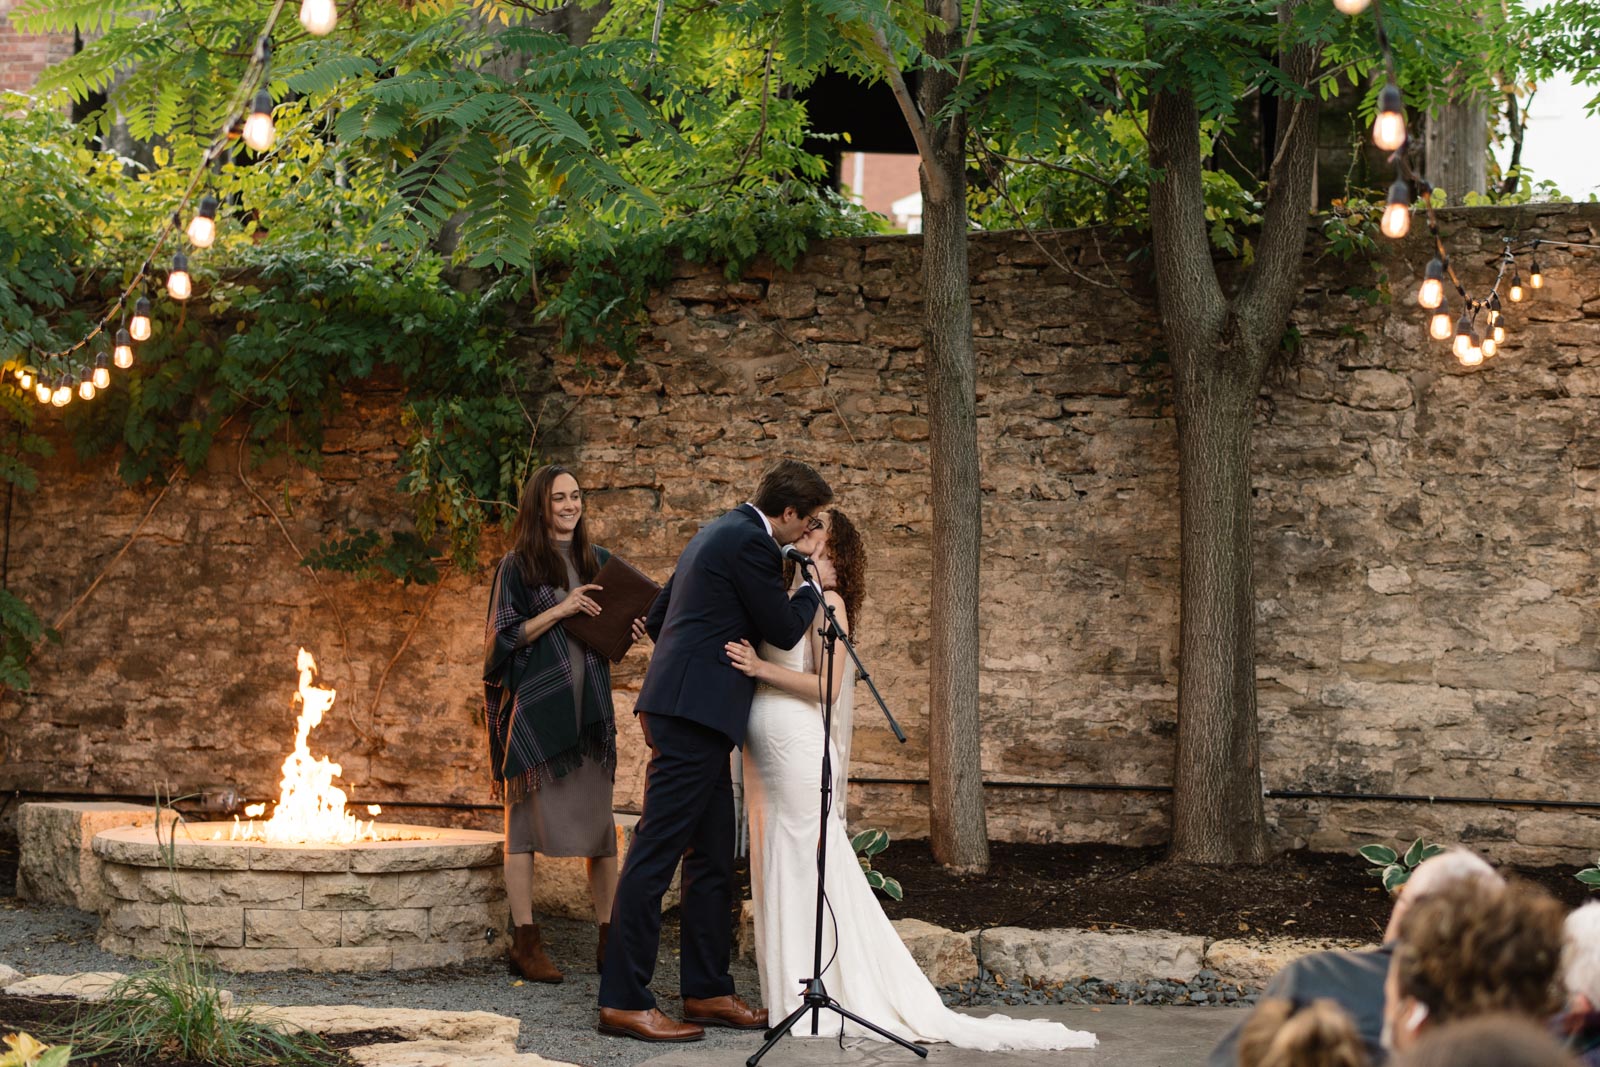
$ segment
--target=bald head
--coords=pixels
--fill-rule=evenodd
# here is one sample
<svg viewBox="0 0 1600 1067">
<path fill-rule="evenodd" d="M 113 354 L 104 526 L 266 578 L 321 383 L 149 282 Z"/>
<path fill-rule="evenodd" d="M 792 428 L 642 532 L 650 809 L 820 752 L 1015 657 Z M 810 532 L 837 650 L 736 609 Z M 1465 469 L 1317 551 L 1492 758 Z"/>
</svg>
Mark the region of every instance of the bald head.
<svg viewBox="0 0 1600 1067">
<path fill-rule="evenodd" d="M 1416 867 L 1402 887 L 1393 907 L 1384 938 L 1386 942 L 1394 941 L 1398 935 L 1400 920 L 1409 906 L 1421 898 L 1467 880 L 1482 880 L 1484 887 L 1504 887 L 1504 880 L 1485 859 L 1468 849 L 1454 848 L 1424 861 Z"/>
</svg>

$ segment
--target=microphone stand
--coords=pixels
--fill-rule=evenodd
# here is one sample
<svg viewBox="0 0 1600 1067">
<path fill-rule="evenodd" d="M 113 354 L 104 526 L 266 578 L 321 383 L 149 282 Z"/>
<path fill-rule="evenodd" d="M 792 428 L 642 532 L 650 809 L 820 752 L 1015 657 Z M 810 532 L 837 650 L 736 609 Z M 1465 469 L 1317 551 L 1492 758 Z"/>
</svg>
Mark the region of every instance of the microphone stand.
<svg viewBox="0 0 1600 1067">
<path fill-rule="evenodd" d="M 822 728 L 821 799 L 817 853 L 816 896 L 814 923 L 813 967 L 809 978 L 802 980 L 803 992 L 800 1006 L 764 1034 L 765 1042 L 760 1049 L 746 1060 L 746 1067 L 755 1067 L 768 1051 L 809 1012 L 811 1016 L 811 1036 L 818 1036 L 820 1010 L 828 1009 L 924 1058 L 928 1055 L 927 1049 L 904 1039 L 848 1010 L 828 993 L 822 980 L 823 922 L 826 897 L 825 888 L 828 824 L 833 796 L 833 772 L 831 754 L 831 734 L 833 695 L 833 673 L 836 641 L 842 643 L 887 720 L 898 741 L 904 744 L 906 737 L 866 672 L 854 647 L 838 623 L 834 610 L 824 597 L 822 601 L 826 622 L 819 631 L 824 647 L 824 702 L 822 708 Z M 814 582 L 810 560 L 800 555 L 797 560 L 804 574 Z"/>
</svg>

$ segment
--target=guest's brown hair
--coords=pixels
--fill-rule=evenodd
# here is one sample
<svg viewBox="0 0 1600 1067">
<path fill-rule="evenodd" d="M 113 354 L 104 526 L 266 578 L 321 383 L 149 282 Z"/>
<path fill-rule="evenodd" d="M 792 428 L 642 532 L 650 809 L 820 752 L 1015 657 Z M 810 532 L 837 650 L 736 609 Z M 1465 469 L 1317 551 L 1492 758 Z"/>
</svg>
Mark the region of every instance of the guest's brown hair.
<svg viewBox="0 0 1600 1067">
<path fill-rule="evenodd" d="M 1417 901 L 1403 917 L 1392 963 L 1399 992 L 1426 1005 L 1430 1024 L 1440 1024 L 1494 1012 L 1508 1012 L 1541 1018 L 1555 1011 L 1561 1004 L 1557 983 L 1562 941 L 1563 907 L 1546 891 L 1531 883 L 1512 881 L 1499 888 L 1478 878 L 1444 886 Z"/>
<path fill-rule="evenodd" d="M 1261 1002 L 1246 1021 L 1240 1033 L 1237 1054 L 1240 1067 L 1368 1067 L 1369 1061 L 1358 1028 L 1347 1012 L 1331 999 L 1318 999 L 1305 1006 L 1284 998 L 1269 998 Z"/>
<path fill-rule="evenodd" d="M 566 589 L 568 577 L 565 563 L 550 532 L 551 520 L 550 498 L 554 481 L 563 473 L 576 478 L 568 468 L 555 464 L 539 467 L 528 480 L 521 495 L 518 513 L 511 532 L 512 553 L 524 582 L 530 586 L 549 585 L 559 589 Z M 587 529 L 587 508 L 578 520 L 572 539 L 573 559 L 582 583 L 590 583 L 599 569 L 598 557 L 589 541 Z"/>
<path fill-rule="evenodd" d="M 769 466 L 763 474 L 752 503 L 768 517 L 780 517 L 786 508 L 793 507 L 800 516 L 809 515 L 829 503 L 833 497 L 832 489 L 813 468 L 806 464 L 792 459 L 782 459 Z"/>
</svg>

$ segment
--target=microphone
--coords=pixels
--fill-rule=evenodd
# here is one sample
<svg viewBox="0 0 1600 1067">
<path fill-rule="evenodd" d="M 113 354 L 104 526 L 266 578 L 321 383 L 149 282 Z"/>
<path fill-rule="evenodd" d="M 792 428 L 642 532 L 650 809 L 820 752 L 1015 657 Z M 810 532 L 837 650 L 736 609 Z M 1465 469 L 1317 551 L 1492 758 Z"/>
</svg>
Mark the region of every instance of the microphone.
<svg viewBox="0 0 1600 1067">
<path fill-rule="evenodd" d="M 813 561 L 811 557 L 801 552 L 791 544 L 783 547 L 782 552 L 782 557 L 786 559 L 794 561 L 803 567 L 808 567 L 813 565 Z"/>
</svg>

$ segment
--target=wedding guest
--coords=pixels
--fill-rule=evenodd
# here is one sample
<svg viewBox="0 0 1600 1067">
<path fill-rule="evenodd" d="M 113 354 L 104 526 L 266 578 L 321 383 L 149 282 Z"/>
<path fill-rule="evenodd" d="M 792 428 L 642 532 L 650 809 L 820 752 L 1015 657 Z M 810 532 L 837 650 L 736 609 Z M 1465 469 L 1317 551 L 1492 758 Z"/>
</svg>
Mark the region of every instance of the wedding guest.
<svg viewBox="0 0 1600 1067">
<path fill-rule="evenodd" d="M 1600 902 L 1591 902 L 1576 909 L 1567 916 L 1564 925 L 1561 970 L 1566 999 L 1565 1008 L 1554 1022 L 1554 1030 L 1566 1039 L 1568 1046 L 1585 1067 L 1600 1067 Z"/>
<path fill-rule="evenodd" d="M 1350 1015 L 1333 1000 L 1325 998 L 1306 1003 L 1280 998 L 1269 998 L 1260 1002 L 1244 1025 L 1238 1041 L 1238 1067 L 1368 1067 L 1370 1062 L 1359 1030 Z"/>
<path fill-rule="evenodd" d="M 1542 1021 L 1561 1003 L 1555 985 L 1560 961 L 1563 909 L 1545 890 L 1524 882 L 1489 888 L 1480 879 L 1451 885 L 1416 902 L 1401 922 L 1385 990 L 1385 1032 L 1387 1047 L 1395 1051 L 1408 1049 L 1427 1031 L 1454 1021 L 1505 1011 Z"/>
<path fill-rule="evenodd" d="M 1270 979 L 1263 996 L 1307 1002 L 1321 998 L 1333 999 L 1353 1018 L 1372 1062 L 1381 1064 L 1386 1056 L 1379 1040 L 1383 1026 L 1384 984 L 1399 923 L 1410 907 L 1424 897 L 1448 885 L 1468 879 L 1483 879 L 1490 884 L 1504 884 L 1486 860 L 1466 849 L 1455 848 L 1420 863 L 1395 897 L 1381 947 L 1368 950 L 1330 950 L 1311 953 L 1294 960 Z M 1208 1067 L 1232 1067 L 1237 1061 L 1237 1048 L 1248 1018 L 1227 1033 L 1208 1059 Z"/>
<path fill-rule="evenodd" d="M 1577 1061 L 1551 1036 L 1530 1019 L 1510 1014 L 1490 1014 L 1441 1026 L 1420 1038 L 1414 1046 L 1392 1058 L 1392 1067 L 1577 1067 Z"/>
<path fill-rule="evenodd" d="M 512 547 L 497 566 L 489 607 L 484 664 L 485 706 L 494 797 L 504 800 L 504 873 L 513 926 L 508 968 L 529 981 L 559 983 L 565 977 L 548 956 L 532 913 L 535 855 L 584 857 L 597 927 L 597 971 L 603 961 L 618 873 L 612 800 L 616 760 L 615 729 L 610 671 L 607 659 L 566 635 L 561 623 L 578 614 L 599 615 L 594 577 L 610 554 L 591 542 L 585 521 L 582 491 L 574 475 L 564 467 L 549 464 L 534 472 L 524 487 L 511 537 Z M 634 639 L 644 635 L 643 620 L 634 620 Z"/>
</svg>

